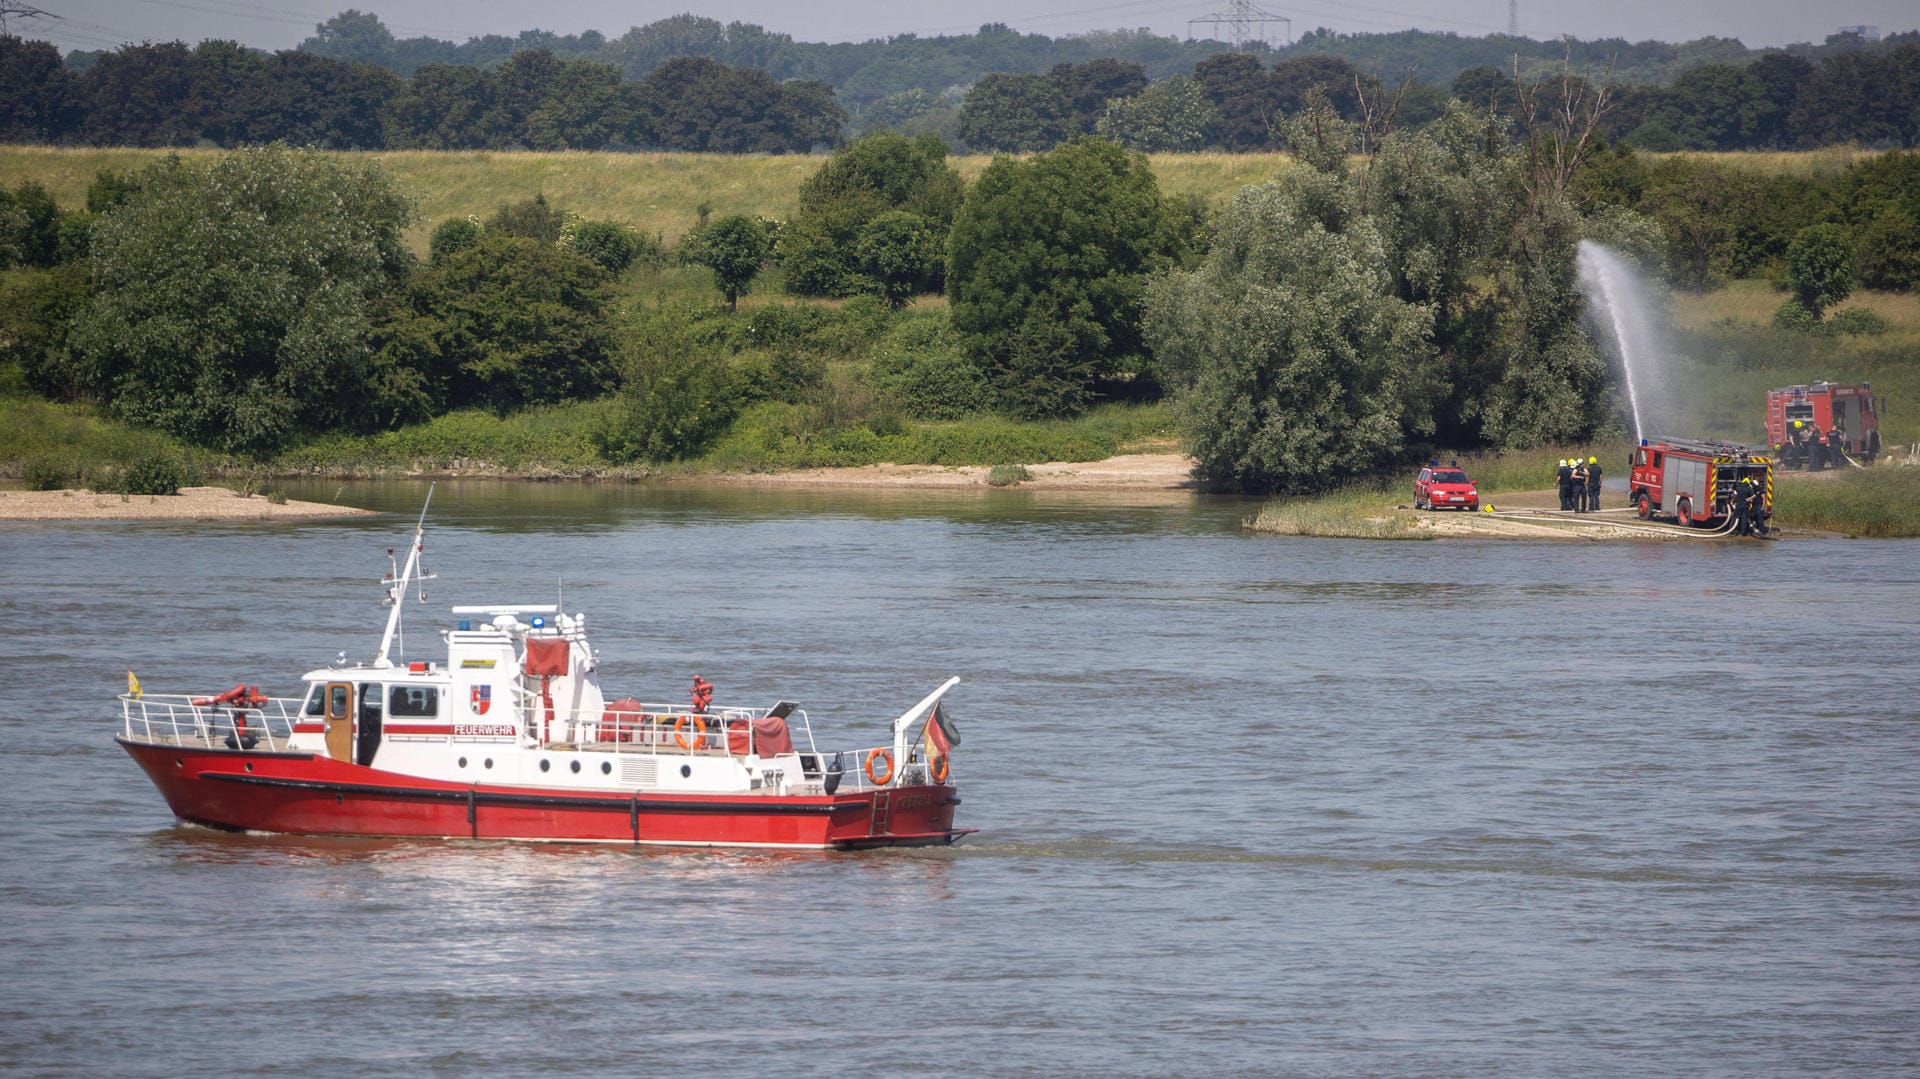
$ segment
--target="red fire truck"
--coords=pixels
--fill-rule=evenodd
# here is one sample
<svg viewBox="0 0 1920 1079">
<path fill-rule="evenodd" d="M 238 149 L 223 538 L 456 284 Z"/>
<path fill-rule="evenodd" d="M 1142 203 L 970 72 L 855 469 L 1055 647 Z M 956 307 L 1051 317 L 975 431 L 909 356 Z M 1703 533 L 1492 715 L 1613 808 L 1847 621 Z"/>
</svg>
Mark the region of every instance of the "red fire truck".
<svg viewBox="0 0 1920 1079">
<path fill-rule="evenodd" d="M 1723 523 L 1732 512 L 1732 502 L 1739 480 L 1751 475 L 1763 488 L 1762 514 L 1770 518 L 1773 492 L 1771 458 L 1736 443 L 1670 439 L 1643 439 L 1629 460 L 1629 499 L 1641 519 L 1650 519 L 1658 512 L 1671 513 L 1682 526 L 1713 526 Z"/>
<path fill-rule="evenodd" d="M 1837 429 L 1840 433 L 1839 446 L 1849 458 L 1870 462 L 1881 451 L 1878 423 L 1880 408 L 1869 383 L 1848 386 L 1819 381 L 1806 385 L 1798 385 L 1767 391 L 1767 438 L 1782 468 L 1843 467 L 1843 462 L 1830 452 L 1830 435 Z"/>
</svg>

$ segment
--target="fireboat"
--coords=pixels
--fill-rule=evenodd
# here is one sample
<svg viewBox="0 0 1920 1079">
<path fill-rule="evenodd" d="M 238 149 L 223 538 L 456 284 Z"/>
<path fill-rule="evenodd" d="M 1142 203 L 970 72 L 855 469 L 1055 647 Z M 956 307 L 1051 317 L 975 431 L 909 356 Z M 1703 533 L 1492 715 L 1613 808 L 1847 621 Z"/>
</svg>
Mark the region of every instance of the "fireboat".
<svg viewBox="0 0 1920 1079">
<path fill-rule="evenodd" d="M 301 697 L 269 697 L 251 683 L 204 695 L 147 694 L 129 670 L 117 741 L 147 773 L 177 819 L 214 829 L 298 835 L 582 842 L 688 847 L 844 849 L 946 845 L 975 831 L 953 827 L 959 795 L 950 775 L 952 751 L 961 741 L 944 699 L 961 679 L 952 677 L 894 719 L 887 744 L 830 751 L 817 749 L 807 713 L 789 700 L 762 707 L 716 706 L 712 685 L 696 674 L 685 706 L 606 696 L 598 682 L 599 655 L 588 641 L 585 616 L 553 605 L 489 604 L 453 607 L 444 662 L 394 657 L 403 608 L 415 582 L 432 578 L 421 566 L 430 489 L 403 565 L 389 552 L 386 626 L 370 659 L 350 664 L 345 659 L 306 673 Z"/>
</svg>

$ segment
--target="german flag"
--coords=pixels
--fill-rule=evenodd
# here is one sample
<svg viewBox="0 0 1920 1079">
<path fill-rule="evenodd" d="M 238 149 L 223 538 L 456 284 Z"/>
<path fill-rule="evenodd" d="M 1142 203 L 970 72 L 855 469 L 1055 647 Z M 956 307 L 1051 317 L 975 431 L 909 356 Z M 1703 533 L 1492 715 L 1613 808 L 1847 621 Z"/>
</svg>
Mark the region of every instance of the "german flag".
<svg viewBox="0 0 1920 1079">
<path fill-rule="evenodd" d="M 937 703 L 927 722 L 924 736 L 929 758 L 949 755 L 953 747 L 959 745 L 961 740 L 958 730 L 945 710 L 943 703 Z"/>
</svg>

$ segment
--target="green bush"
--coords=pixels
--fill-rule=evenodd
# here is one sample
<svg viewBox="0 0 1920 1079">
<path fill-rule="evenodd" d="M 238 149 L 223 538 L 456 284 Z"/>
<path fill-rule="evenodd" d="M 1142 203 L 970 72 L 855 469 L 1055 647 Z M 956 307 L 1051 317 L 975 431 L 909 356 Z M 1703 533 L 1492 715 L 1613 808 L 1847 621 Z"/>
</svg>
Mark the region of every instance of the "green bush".
<svg viewBox="0 0 1920 1079">
<path fill-rule="evenodd" d="M 46 491 L 62 489 L 70 485 L 74 473 L 68 462 L 50 457 L 37 457 L 27 460 L 22 467 L 21 478 L 24 488 L 31 491 Z"/>
<path fill-rule="evenodd" d="M 195 478 L 183 462 L 168 454 L 148 454 L 135 460 L 124 468 L 106 470 L 96 477 L 92 485 L 94 490 L 105 493 L 117 493 L 129 495 L 177 495 L 182 485 L 191 485 Z"/>
<path fill-rule="evenodd" d="M 911 417 L 930 420 L 955 420 L 986 410 L 991 402 L 986 376 L 966 348 L 965 340 L 940 311 L 922 315 L 909 314 L 875 345 L 870 376 L 877 386 L 893 395 Z"/>
<path fill-rule="evenodd" d="M 1827 326 L 1830 332 L 1841 335 L 1876 336 L 1887 333 L 1890 327 L 1886 319 L 1871 309 L 1856 307 L 1837 312 L 1829 318 Z"/>
<path fill-rule="evenodd" d="M 1775 328 L 1803 333 L 1818 333 L 1821 328 L 1820 316 L 1798 297 L 1794 296 L 1783 302 L 1773 315 L 1772 324 Z"/>
<path fill-rule="evenodd" d="M 1011 486 L 1032 479 L 1031 473 L 1023 465 L 1002 465 L 991 468 L 986 478 L 987 485 L 998 487 Z"/>
</svg>

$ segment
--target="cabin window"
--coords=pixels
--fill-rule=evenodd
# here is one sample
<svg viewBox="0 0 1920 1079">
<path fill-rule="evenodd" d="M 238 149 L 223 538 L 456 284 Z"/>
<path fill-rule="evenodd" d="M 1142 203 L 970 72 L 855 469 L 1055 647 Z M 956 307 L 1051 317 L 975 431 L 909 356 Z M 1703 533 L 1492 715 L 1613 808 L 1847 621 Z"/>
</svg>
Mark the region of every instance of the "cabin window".
<svg viewBox="0 0 1920 1079">
<path fill-rule="evenodd" d="M 303 709 L 304 715 L 311 717 L 319 717 L 324 716 L 325 712 L 326 697 L 323 688 L 317 684 L 309 687 L 308 695 Z"/>
<path fill-rule="evenodd" d="M 327 687 L 327 706 L 325 714 L 330 720 L 343 721 L 349 718 L 350 685 L 342 683 L 330 683 Z"/>
<path fill-rule="evenodd" d="M 390 688 L 389 715 L 396 717 L 433 717 L 437 715 L 439 694 L 435 688 L 414 686 L 395 686 Z"/>
<path fill-rule="evenodd" d="M 1634 463 L 1634 467 L 1644 467 L 1647 462 L 1647 450 L 1641 449 L 1636 452 Z"/>
<path fill-rule="evenodd" d="M 1653 453 L 1652 467 L 1659 470 L 1663 464 L 1663 454 L 1659 452 Z"/>
</svg>

